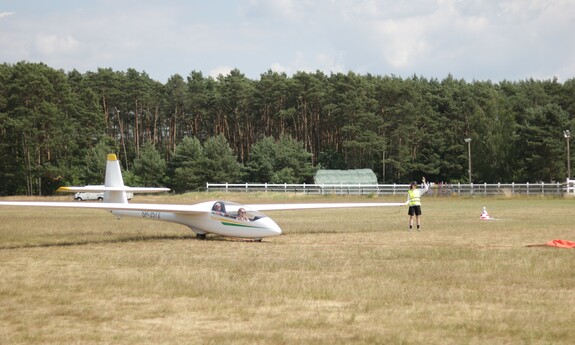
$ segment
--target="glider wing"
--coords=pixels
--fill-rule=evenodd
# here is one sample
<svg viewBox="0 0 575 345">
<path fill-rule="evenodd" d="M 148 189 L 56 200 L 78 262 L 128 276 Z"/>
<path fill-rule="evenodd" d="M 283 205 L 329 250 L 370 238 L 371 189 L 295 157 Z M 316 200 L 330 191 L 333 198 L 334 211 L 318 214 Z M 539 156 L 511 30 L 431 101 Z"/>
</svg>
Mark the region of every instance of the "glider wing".
<svg viewBox="0 0 575 345">
<path fill-rule="evenodd" d="M 159 192 L 170 191 L 170 188 L 163 188 L 141 187 L 129 187 L 125 186 L 117 187 L 93 186 L 87 186 L 83 187 L 61 187 L 56 191 L 61 192 L 98 192 L 113 191 L 117 191 L 121 192 L 122 191 L 134 193 L 155 193 Z"/>
<path fill-rule="evenodd" d="M 111 211 L 114 210 L 124 210 L 156 212 L 167 212 L 191 214 L 197 214 L 210 212 L 204 206 L 194 205 L 182 205 L 160 204 L 115 203 L 91 203 L 69 202 L 40 202 L 12 201 L 1 201 L 0 205 L 7 206 L 49 207 L 72 208 L 102 209 Z"/>
<path fill-rule="evenodd" d="M 254 209 L 260 211 L 287 210 L 315 209 L 334 208 L 344 208 L 367 207 L 392 207 L 405 206 L 405 203 L 315 203 L 293 204 L 287 204 L 260 204 L 244 205 L 248 208 Z"/>
</svg>

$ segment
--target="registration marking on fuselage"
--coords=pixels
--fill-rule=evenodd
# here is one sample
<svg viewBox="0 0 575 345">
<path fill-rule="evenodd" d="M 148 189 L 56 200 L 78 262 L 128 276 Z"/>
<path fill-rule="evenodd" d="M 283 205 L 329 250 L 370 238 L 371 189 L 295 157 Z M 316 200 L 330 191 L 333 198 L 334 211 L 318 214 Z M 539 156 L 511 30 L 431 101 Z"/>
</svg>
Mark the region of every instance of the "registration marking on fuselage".
<svg viewBox="0 0 575 345">
<path fill-rule="evenodd" d="M 154 212 L 142 211 L 142 217 L 145 218 L 157 219 L 161 219 L 161 213 L 159 212 Z"/>
</svg>

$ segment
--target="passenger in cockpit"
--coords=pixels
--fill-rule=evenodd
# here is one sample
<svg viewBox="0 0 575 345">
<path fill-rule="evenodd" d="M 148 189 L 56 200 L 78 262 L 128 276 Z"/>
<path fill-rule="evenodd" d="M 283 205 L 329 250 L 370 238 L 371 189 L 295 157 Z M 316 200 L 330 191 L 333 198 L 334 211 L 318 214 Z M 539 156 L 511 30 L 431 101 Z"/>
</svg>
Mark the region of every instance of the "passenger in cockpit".
<svg viewBox="0 0 575 345">
<path fill-rule="evenodd" d="M 244 221 L 249 221 L 249 219 L 244 208 L 239 208 L 238 210 L 238 214 L 236 218 L 236 219 Z"/>
</svg>

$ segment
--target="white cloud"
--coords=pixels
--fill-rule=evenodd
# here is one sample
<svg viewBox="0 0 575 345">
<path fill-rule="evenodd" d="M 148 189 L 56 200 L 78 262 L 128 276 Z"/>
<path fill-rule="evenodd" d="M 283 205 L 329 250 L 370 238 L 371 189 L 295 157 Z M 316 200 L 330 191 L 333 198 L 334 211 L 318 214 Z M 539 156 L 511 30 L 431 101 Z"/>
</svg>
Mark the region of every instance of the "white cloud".
<svg viewBox="0 0 575 345">
<path fill-rule="evenodd" d="M 273 63 L 270 68 L 273 72 L 282 73 L 288 73 L 288 68 L 279 63 Z"/>
<path fill-rule="evenodd" d="M 299 71 L 304 72 L 313 72 L 317 67 L 314 70 L 313 65 L 313 64 L 308 62 L 305 53 L 301 51 L 296 51 L 293 58 L 289 63 L 288 73 L 292 73 L 291 74 L 295 73 Z"/>
<path fill-rule="evenodd" d="M 61 37 L 54 35 L 39 34 L 36 38 L 35 43 L 36 48 L 39 52 L 41 54 L 45 56 L 58 55 L 63 55 L 72 53 L 76 52 L 79 46 L 79 42 L 73 37 L 69 35 Z"/>
<path fill-rule="evenodd" d="M 305 17 L 314 3 L 313 1 L 301 0 L 249 0 L 247 4 L 244 7 L 239 1 L 240 12 L 248 17 L 271 18 L 291 21 L 295 20 L 299 20 Z"/>
<path fill-rule="evenodd" d="M 397 21 L 395 20 L 387 20 L 374 24 L 374 31 L 379 38 L 381 54 L 390 65 L 397 68 L 404 68 L 414 63 L 418 57 L 424 54 L 430 48 L 424 37 L 425 32 L 419 20 L 411 19 Z"/>
<path fill-rule="evenodd" d="M 216 78 L 220 76 L 225 76 L 229 75 L 233 68 L 228 66 L 220 66 L 210 70 L 208 74 L 211 77 Z"/>
<path fill-rule="evenodd" d="M 3 18 L 8 17 L 14 15 L 14 12 L 0 12 L 0 19 Z"/>
<path fill-rule="evenodd" d="M 109 0 L 93 0 L 88 8 L 81 10 L 69 2 L 48 5 L 40 0 L 29 0 L 38 6 L 15 3 L 9 12 L 1 12 L 0 62 L 41 61 L 57 68 L 86 71 L 104 67 L 145 70 L 153 78 L 164 81 L 174 74 L 186 75 L 193 69 L 215 77 L 228 74 L 232 65 L 250 78 L 256 78 L 268 69 L 289 74 L 299 71 L 348 72 L 401 75 L 419 74 L 426 77 L 441 78 L 450 73 L 457 77 L 468 79 L 515 80 L 532 76 L 552 77 L 560 73 L 565 79 L 575 77 L 573 62 L 575 47 L 570 36 L 575 28 L 575 0 L 426 0 L 401 1 L 391 0 L 248 0 L 228 1 L 226 6 L 217 6 L 217 2 L 185 1 L 161 3 L 145 0 L 116 3 Z"/>
<path fill-rule="evenodd" d="M 338 73 L 339 72 L 346 73 L 345 65 L 343 62 L 345 59 L 345 53 L 341 52 L 337 54 L 333 54 L 324 52 L 320 52 L 316 57 L 318 69 L 328 72 Z"/>
</svg>

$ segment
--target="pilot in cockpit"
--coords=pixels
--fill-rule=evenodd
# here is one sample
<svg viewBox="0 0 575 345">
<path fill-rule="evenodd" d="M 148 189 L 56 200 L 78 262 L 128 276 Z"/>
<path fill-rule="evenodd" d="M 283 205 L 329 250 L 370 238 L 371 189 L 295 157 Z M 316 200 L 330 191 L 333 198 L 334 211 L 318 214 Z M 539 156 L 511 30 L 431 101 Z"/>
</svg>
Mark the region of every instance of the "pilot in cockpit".
<svg viewBox="0 0 575 345">
<path fill-rule="evenodd" d="M 221 202 L 217 202 L 213 205 L 212 210 L 212 212 L 218 215 L 225 216 L 225 210 Z"/>
</svg>

